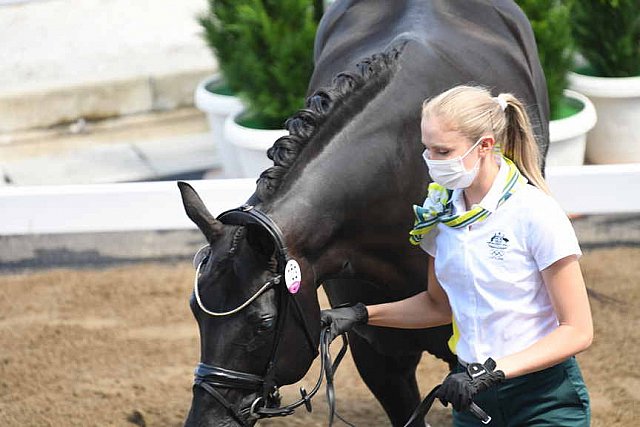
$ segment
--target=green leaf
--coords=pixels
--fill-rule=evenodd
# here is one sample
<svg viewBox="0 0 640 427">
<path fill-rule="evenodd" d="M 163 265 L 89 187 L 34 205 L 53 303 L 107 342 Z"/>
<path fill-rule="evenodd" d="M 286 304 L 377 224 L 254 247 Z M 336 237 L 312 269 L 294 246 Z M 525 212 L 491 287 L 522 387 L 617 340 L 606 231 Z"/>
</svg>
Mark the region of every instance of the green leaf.
<svg viewBox="0 0 640 427">
<path fill-rule="evenodd" d="M 640 75 L 640 0 L 580 0 L 573 5 L 573 32 L 579 51 L 591 66 L 595 76 L 612 77 L 627 77 Z"/>
<path fill-rule="evenodd" d="M 552 118 L 559 116 L 563 98 L 563 91 L 567 85 L 567 73 L 573 66 L 574 47 L 571 26 L 571 1 L 553 0 L 518 0 L 517 2 L 530 21 L 537 45 L 539 58 L 545 75 Z"/>
<path fill-rule="evenodd" d="M 287 118 L 304 105 L 304 98 L 313 68 L 313 44 L 317 27 L 315 2 L 311 0 L 209 0 L 208 12 L 197 18 L 204 31 L 203 36 L 218 59 L 220 69 L 226 82 L 248 105 L 252 123 L 259 123 L 268 128 L 281 128 Z"/>
</svg>

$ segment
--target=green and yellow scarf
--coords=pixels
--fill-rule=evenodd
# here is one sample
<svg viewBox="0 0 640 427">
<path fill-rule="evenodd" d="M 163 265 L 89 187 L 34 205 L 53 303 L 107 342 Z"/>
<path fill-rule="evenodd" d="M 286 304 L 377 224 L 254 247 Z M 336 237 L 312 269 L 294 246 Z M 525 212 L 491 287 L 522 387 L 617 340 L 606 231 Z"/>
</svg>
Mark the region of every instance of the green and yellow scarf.
<svg viewBox="0 0 640 427">
<path fill-rule="evenodd" d="M 449 190 L 434 182 L 429 184 L 427 199 L 423 206 L 413 205 L 415 220 L 413 229 L 409 233 L 409 240 L 411 244 L 418 245 L 424 236 L 437 226 L 440 222 L 452 228 L 462 228 L 487 218 L 492 212 L 475 203 L 469 210 L 460 214 L 453 214 L 453 204 L 451 198 L 453 190 Z M 508 199 L 519 187 L 518 183 L 526 183 L 527 179 L 523 176 L 514 163 L 506 157 L 502 156 L 508 167 L 507 179 L 497 206 L 498 207 Z"/>
</svg>

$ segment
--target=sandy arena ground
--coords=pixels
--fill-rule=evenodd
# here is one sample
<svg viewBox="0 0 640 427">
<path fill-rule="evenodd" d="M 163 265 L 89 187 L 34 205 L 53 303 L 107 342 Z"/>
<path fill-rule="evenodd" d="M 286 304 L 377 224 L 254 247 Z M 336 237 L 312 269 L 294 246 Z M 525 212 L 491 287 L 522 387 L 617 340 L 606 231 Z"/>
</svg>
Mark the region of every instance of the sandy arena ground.
<svg viewBox="0 0 640 427">
<path fill-rule="evenodd" d="M 187 262 L 173 265 L 148 264 L 99 270 L 52 270 L 44 272 L 0 276 L 0 426 L 180 426 L 188 410 L 193 368 L 199 358 L 197 329 L 187 304 L 194 271 Z M 596 335 L 593 346 L 578 358 L 592 396 L 593 426 L 634 426 L 640 418 L 640 372 L 637 367 L 640 344 L 640 273 L 637 269 L 640 258 L 640 248 L 588 250 L 581 262 L 588 286 L 607 297 L 618 299 L 620 304 L 592 298 Z M 381 408 L 359 378 L 348 356 L 337 375 L 338 406 L 341 414 L 358 426 L 386 426 L 388 422 Z M 325 426 L 327 421 L 324 395 L 314 401 L 314 412 L 310 415 L 301 410 L 291 417 L 263 422 L 269 426 Z M 426 354 L 419 368 L 420 383 L 425 393 L 446 375 L 445 365 Z M 449 410 L 436 403 L 428 419 L 433 426 L 450 425 Z M 309 389 L 317 371 L 314 367 L 303 384 Z M 290 387 L 284 398 L 295 396 L 296 389 Z"/>
</svg>

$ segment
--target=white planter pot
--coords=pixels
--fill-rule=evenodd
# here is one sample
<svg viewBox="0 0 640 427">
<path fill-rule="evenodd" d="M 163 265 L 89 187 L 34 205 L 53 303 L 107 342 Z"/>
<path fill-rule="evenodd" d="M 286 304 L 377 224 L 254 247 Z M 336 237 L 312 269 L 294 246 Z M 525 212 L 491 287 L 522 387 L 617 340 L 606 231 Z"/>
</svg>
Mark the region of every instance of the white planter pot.
<svg viewBox="0 0 640 427">
<path fill-rule="evenodd" d="M 569 80 L 571 88 L 589 97 L 595 106 L 599 119 L 597 124 L 588 136 L 586 156 L 591 163 L 635 163 L 640 161 L 640 76 L 636 77 L 616 78 L 594 77 L 569 72 Z"/>
<path fill-rule="evenodd" d="M 227 117 L 224 127 L 224 138 L 232 144 L 233 144 L 240 164 L 240 168 L 243 177 L 257 177 L 267 168 L 273 166 L 273 162 L 267 156 L 266 152 L 278 138 L 290 134 L 287 130 L 283 129 L 273 130 L 265 130 L 248 128 L 238 124 L 236 120 L 242 113 L 237 113 Z"/>
<path fill-rule="evenodd" d="M 564 90 L 564 96 L 579 101 L 583 106 L 582 110 L 577 113 L 567 118 L 550 121 L 549 128 L 550 141 L 546 161 L 546 166 L 578 166 L 583 164 L 585 157 L 587 133 L 594 127 L 597 121 L 596 111 L 592 102 L 585 96 L 579 93 L 569 90 Z"/>
<path fill-rule="evenodd" d="M 200 81 L 195 91 L 194 96 L 195 105 L 202 111 L 206 113 L 213 141 L 216 145 L 221 160 L 224 177 L 228 178 L 241 177 L 239 161 L 235 152 L 235 147 L 224 139 L 223 132 L 224 123 L 227 117 L 240 111 L 244 108 L 239 98 L 232 96 L 216 94 L 206 89 L 209 86 L 220 82 L 221 76 L 217 74 Z"/>
</svg>

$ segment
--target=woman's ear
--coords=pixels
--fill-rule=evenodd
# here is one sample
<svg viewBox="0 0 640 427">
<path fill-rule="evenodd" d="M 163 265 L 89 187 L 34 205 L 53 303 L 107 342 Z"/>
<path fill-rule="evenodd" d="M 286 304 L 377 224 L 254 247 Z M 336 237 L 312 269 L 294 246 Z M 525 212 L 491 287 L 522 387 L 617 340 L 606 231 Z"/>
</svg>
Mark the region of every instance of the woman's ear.
<svg viewBox="0 0 640 427">
<path fill-rule="evenodd" d="M 482 154 L 485 155 L 492 153 L 495 146 L 495 139 L 492 135 L 488 135 L 481 140 L 479 149 Z"/>
</svg>

